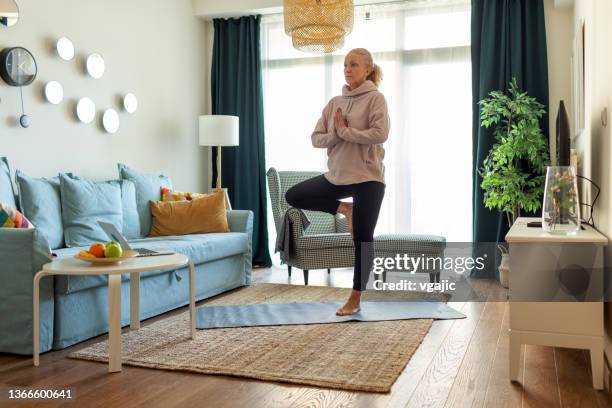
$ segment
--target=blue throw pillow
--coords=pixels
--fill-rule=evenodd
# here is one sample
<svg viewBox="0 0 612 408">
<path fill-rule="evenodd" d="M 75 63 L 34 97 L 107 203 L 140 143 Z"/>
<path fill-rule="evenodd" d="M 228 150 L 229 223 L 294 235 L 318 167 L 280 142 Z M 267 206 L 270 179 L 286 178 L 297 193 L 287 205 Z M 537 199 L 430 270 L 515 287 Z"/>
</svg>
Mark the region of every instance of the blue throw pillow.
<svg viewBox="0 0 612 408">
<path fill-rule="evenodd" d="M 13 185 L 11 179 L 11 175 L 9 166 L 6 157 L 0 157 L 0 202 L 2 202 L 13 208 L 17 207 Z"/>
<path fill-rule="evenodd" d="M 128 239 L 136 239 L 140 238 L 140 221 L 137 209 L 135 184 L 129 180 L 112 180 L 108 183 L 118 183 L 121 189 L 123 221 L 122 234 Z"/>
<path fill-rule="evenodd" d="M 67 247 L 87 246 L 95 242 L 108 242 L 108 237 L 98 224 L 99 220 L 114 224 L 121 231 L 123 227 L 122 194 L 120 183 L 114 182 L 96 182 L 71 178 L 60 173 L 60 182 L 62 214 L 65 242 Z"/>
<path fill-rule="evenodd" d="M 168 187 L 172 189 L 171 181 L 168 176 L 160 175 L 147 175 L 136 171 L 123 164 L 118 164 L 120 178 L 132 181 L 135 185 L 137 210 L 139 215 L 140 225 L 140 237 L 144 237 L 148 236 L 151 228 L 152 219 L 149 201 L 157 201 L 161 200 L 161 187 Z"/>
<path fill-rule="evenodd" d="M 47 178 L 33 178 L 18 169 L 15 174 L 15 178 L 19 193 L 19 206 L 22 212 L 47 240 L 51 249 L 64 248 L 64 236 L 60 195 L 60 184 L 59 177 Z"/>
</svg>

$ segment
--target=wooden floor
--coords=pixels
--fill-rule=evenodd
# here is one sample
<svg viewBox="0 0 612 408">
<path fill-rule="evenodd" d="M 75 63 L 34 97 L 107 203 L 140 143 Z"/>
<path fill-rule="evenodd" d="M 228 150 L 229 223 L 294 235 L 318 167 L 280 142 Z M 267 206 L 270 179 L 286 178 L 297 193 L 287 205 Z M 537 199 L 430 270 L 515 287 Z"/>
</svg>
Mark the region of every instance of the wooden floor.
<svg viewBox="0 0 612 408">
<path fill-rule="evenodd" d="M 488 291 L 490 302 L 450 303 L 467 315 L 468 319 L 435 321 L 429 333 L 388 394 L 361 393 L 259 381 L 223 376 L 215 376 L 132 367 L 124 365 L 122 373 L 108 374 L 106 364 L 65 358 L 68 353 L 106 338 L 102 336 L 63 350 L 42 354 L 40 367 L 34 369 L 30 358 L 0 354 L 0 389 L 19 387 L 48 388 L 73 388 L 77 401 L 63 404 L 70 407 L 358 407 L 368 408 L 393 407 L 611 407 L 612 401 L 607 393 L 594 391 L 591 386 L 589 357 L 586 351 L 557 348 L 525 346 L 522 386 L 508 381 L 508 303 L 493 299 L 505 299 L 506 290 L 488 281 L 480 281 L 480 290 Z M 353 273 L 349 270 L 333 270 L 330 276 L 326 271 L 310 271 L 309 284 L 350 287 Z M 303 284 L 301 271 L 295 269 L 289 281 L 286 269 L 256 269 L 253 274 L 255 282 Z M 61 406 L 61 402 L 32 404 L 20 403 L 14 406 Z M 145 321 L 144 326 L 178 311 L 174 311 Z M 0 401 L 0 406 L 10 406 L 5 402 Z"/>
</svg>

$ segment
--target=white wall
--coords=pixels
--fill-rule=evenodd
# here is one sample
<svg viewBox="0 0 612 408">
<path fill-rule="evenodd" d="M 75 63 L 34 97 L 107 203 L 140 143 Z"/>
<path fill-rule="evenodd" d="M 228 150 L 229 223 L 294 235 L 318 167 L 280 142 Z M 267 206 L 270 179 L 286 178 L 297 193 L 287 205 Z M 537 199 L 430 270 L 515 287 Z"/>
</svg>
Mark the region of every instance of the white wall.
<svg viewBox="0 0 612 408">
<path fill-rule="evenodd" d="M 595 209 L 595 224 L 610 240 L 612 236 L 612 204 L 611 200 L 612 178 L 610 174 L 610 160 L 612 156 L 612 146 L 610 142 L 612 121 L 612 57 L 610 53 L 610 39 L 612 39 L 612 3 L 608 0 L 595 0 L 591 1 L 577 0 L 575 10 L 575 25 L 584 19 L 586 24 L 586 72 L 589 91 L 586 100 L 586 108 L 585 120 L 590 133 L 592 146 L 591 165 L 592 179 L 602 188 L 600 197 Z M 607 302 L 605 306 L 606 351 L 608 361 L 612 363 L 612 302 Z M 605 259 L 609 275 L 612 265 L 612 250 L 608 248 Z M 607 108 L 607 126 L 602 126 L 602 112 Z"/>
<path fill-rule="evenodd" d="M 0 81 L 0 156 L 7 155 L 13 169 L 18 168 L 35 176 L 49 176 L 61 171 L 71 171 L 85 178 L 101 179 L 117 177 L 116 162 L 122 162 L 146 172 L 163 172 L 171 176 L 177 189 L 199 191 L 206 188 L 208 177 L 207 149 L 198 146 L 197 117 L 208 110 L 206 69 L 210 66 L 207 56 L 206 24 L 194 16 L 190 0 L 112 0 L 84 1 L 56 0 L 52 2 L 36 0 L 17 0 L 20 10 L 20 20 L 14 27 L 0 30 L 0 48 L 23 45 L 34 54 L 38 64 L 38 76 L 33 84 L 23 89 L 26 113 L 32 117 L 32 126 L 26 130 L 17 126 L 16 119 L 20 113 L 19 90 Z M 107 108 L 120 109 L 119 97 L 127 92 L 135 92 L 139 102 L 138 111 L 132 115 L 120 112 L 121 126 L 117 134 L 110 135 L 101 130 L 100 119 L 102 111 Z M 76 121 L 74 111 L 76 100 L 86 95 L 96 103 L 97 116 L 94 124 L 83 124 Z M 90 79 L 83 71 L 84 56 L 95 51 L 104 56 L 107 71 L 100 80 Z M 65 100 L 57 106 L 46 103 L 42 96 L 43 85 L 49 80 L 57 80 L 64 86 Z M 76 58 L 68 63 L 56 56 L 52 47 L 54 40 L 65 35 L 73 41 L 76 51 Z"/>
<path fill-rule="evenodd" d="M 567 10 L 563 8 L 552 8 L 550 2 L 546 3 L 549 58 L 549 77 L 551 102 L 554 94 L 558 95 L 563 92 L 562 87 L 566 80 L 566 68 L 559 57 L 572 51 L 575 34 L 584 20 L 585 28 L 585 131 L 576 141 L 576 146 L 579 152 L 579 173 L 592 179 L 602 188 L 594 213 L 595 226 L 610 239 L 612 235 L 612 205 L 611 196 L 612 182 L 610 160 L 612 156 L 611 130 L 612 122 L 612 57 L 609 44 L 612 37 L 612 0 L 576 0 L 571 11 L 571 27 L 564 31 L 559 28 L 567 22 Z M 612 301 L 604 304 L 605 311 L 606 353 L 608 361 L 612 361 Z M 609 274 L 612 267 L 612 250 L 607 248 L 605 258 L 606 273 Z M 607 126 L 603 126 L 602 117 L 606 109 Z M 558 4 L 567 5 L 568 1 L 554 0 Z M 608 287 L 608 296 L 612 295 L 612 289 Z M 574 120 L 570 110 L 570 121 Z M 567 43 L 565 51 L 563 43 Z"/>
<path fill-rule="evenodd" d="M 571 65 L 573 14 L 573 9 L 569 7 L 561 7 L 556 5 L 558 0 L 544 0 L 547 43 L 549 87 L 549 114 L 550 146 L 551 158 L 555 159 L 556 145 L 556 118 L 560 100 L 564 101 L 570 121 L 570 128 L 573 128 L 573 116 L 571 112 L 572 103 L 571 84 Z"/>
</svg>

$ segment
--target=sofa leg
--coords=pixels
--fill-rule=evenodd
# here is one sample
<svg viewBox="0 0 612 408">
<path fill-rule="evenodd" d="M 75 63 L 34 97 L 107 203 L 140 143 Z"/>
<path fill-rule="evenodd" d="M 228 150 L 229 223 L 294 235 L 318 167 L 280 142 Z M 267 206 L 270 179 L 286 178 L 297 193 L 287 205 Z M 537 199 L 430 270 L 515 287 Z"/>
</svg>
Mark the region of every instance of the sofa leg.
<svg viewBox="0 0 612 408">
<path fill-rule="evenodd" d="M 328 274 L 330 274 L 331 270 L 330 268 L 327 268 Z"/>
<path fill-rule="evenodd" d="M 292 268 L 291 265 L 288 265 L 288 276 L 291 277 L 291 272 Z"/>
<path fill-rule="evenodd" d="M 303 270 L 304 278 L 305 285 L 308 285 L 308 272 L 310 271 L 306 270 Z"/>
</svg>

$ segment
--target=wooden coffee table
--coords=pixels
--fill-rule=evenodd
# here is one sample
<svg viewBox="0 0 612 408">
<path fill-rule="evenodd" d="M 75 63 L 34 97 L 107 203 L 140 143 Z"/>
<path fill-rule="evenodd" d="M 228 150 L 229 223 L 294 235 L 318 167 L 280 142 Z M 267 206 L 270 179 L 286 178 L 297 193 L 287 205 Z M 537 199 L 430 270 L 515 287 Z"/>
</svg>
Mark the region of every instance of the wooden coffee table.
<svg viewBox="0 0 612 408">
<path fill-rule="evenodd" d="M 121 352 L 121 273 L 130 273 L 130 329 L 135 330 L 140 329 L 139 298 L 140 272 L 177 269 L 189 265 L 190 329 L 192 340 L 195 336 L 195 271 L 194 264 L 184 255 L 177 253 L 169 255 L 131 258 L 120 263 L 104 266 L 94 266 L 87 262 L 78 260 L 71 257 L 55 260 L 44 265 L 42 270 L 35 274 L 33 281 L 33 308 L 34 312 L 33 333 L 34 348 L 33 353 L 34 366 L 39 366 L 39 330 L 39 283 L 41 278 L 52 275 L 108 275 L 109 337 L 109 372 L 120 372 L 122 367 Z"/>
</svg>

